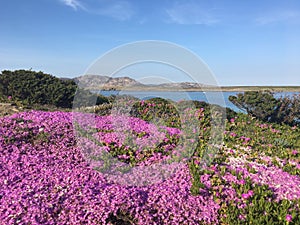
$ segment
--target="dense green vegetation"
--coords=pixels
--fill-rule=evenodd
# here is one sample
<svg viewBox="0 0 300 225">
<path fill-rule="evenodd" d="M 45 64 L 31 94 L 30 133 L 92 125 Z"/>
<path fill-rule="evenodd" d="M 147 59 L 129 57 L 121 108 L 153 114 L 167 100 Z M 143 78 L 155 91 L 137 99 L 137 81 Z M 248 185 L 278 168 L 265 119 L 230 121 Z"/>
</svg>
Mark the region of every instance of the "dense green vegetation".
<svg viewBox="0 0 300 225">
<path fill-rule="evenodd" d="M 273 122 L 281 124 L 282 123 L 290 125 L 295 125 L 300 123 L 299 118 L 300 120 L 300 95 L 288 96 L 282 96 L 279 98 L 275 98 L 273 93 L 267 92 L 250 91 L 248 92 L 240 93 L 236 96 L 230 96 L 229 99 L 231 102 L 241 109 L 245 111 L 250 115 L 260 119 L 265 122 Z"/>
<path fill-rule="evenodd" d="M 37 72 L 29 70 L 20 70 L 12 71 L 4 70 L 0 75 L 0 101 L 8 101 L 27 106 L 35 105 L 37 104 L 54 106 L 62 108 L 72 108 L 74 98 L 76 91 L 81 100 L 76 106 L 88 106 L 101 104 L 108 101 L 108 99 L 100 95 L 96 95 L 84 90 L 78 89 L 76 83 L 70 79 L 60 79 L 54 76 L 41 72 Z"/>
</svg>

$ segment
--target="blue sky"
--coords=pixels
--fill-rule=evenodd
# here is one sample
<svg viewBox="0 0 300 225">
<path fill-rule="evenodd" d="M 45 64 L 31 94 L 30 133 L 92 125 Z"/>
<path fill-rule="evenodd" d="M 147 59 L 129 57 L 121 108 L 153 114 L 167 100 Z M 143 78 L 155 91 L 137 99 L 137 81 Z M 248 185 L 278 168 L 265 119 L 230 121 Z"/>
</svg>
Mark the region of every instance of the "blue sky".
<svg viewBox="0 0 300 225">
<path fill-rule="evenodd" d="M 91 63 L 106 52 L 120 45 L 141 40 L 159 40 L 171 42 L 182 46 L 196 53 L 211 69 L 220 85 L 300 85 L 300 1 L 294 0 L 276 1 L 259 0 L 249 1 L 227 0 L 220 1 L 183 0 L 179 1 L 167 0 L 154 1 L 134 0 L 9 0 L 0 2 L 0 70 L 28 69 L 39 70 L 61 77 L 73 77 L 83 74 Z"/>
</svg>

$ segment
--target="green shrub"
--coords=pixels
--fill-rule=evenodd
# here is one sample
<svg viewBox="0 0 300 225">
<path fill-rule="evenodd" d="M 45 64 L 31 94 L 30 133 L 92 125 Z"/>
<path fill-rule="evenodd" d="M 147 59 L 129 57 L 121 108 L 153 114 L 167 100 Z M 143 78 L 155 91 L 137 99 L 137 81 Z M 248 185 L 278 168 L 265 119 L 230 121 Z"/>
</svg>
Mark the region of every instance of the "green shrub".
<svg viewBox="0 0 300 225">
<path fill-rule="evenodd" d="M 72 108 L 74 97 L 76 93 L 77 87 L 76 83 L 71 79 L 60 79 L 49 74 L 46 74 L 42 72 L 37 72 L 29 70 L 20 70 L 12 71 L 4 70 L 0 75 L 0 100 L 10 99 L 10 101 L 17 102 L 27 106 L 40 104 L 41 105 L 51 105 L 63 108 Z M 101 95 L 97 95 L 85 90 L 78 90 L 77 93 L 81 96 L 77 97 L 78 101 L 77 102 L 79 106 L 82 106 L 107 103 L 108 99 Z"/>
<path fill-rule="evenodd" d="M 289 125 L 293 125 L 300 124 L 300 95 L 295 95 L 291 97 L 287 96 L 282 97 L 278 99 L 274 97 L 274 94 L 270 92 L 248 91 L 249 92 L 241 93 L 237 94 L 237 96 L 230 96 L 229 99 L 231 102 L 239 108 L 245 111 L 250 115 L 255 117 L 265 122 L 273 122 L 281 124 L 284 123 Z"/>
</svg>

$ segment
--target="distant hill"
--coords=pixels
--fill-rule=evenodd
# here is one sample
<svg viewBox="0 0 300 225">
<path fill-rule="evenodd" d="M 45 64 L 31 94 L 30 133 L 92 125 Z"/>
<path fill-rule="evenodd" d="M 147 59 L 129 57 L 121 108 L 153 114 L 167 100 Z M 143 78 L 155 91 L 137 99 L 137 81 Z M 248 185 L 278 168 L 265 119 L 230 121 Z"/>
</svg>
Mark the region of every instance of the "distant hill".
<svg viewBox="0 0 300 225">
<path fill-rule="evenodd" d="M 183 89 L 200 89 L 204 87 L 214 87 L 207 85 L 190 82 L 169 83 L 157 84 L 143 84 L 129 77 L 112 77 L 97 75 L 85 75 L 83 76 L 77 77 L 73 79 L 80 87 L 85 88 L 91 90 L 117 90 L 125 88 L 132 89 L 143 89 L 147 90 L 152 89 L 157 90 L 172 89 L 170 90 Z"/>
<path fill-rule="evenodd" d="M 126 76 L 124 77 L 111 77 L 99 75 L 83 75 L 72 79 L 82 88 L 94 91 L 105 90 L 129 90 L 152 91 L 220 91 L 229 92 L 260 91 L 283 92 L 281 91 L 292 92 L 300 92 L 300 86 L 224 86 L 222 87 L 193 82 L 164 83 L 160 84 L 144 84 L 139 82 L 132 78 Z"/>
<path fill-rule="evenodd" d="M 114 77 L 116 78 L 106 76 L 96 75 L 86 75 L 78 77 L 77 77 L 73 79 L 81 88 L 83 88 L 91 90 L 100 90 L 104 89 L 106 90 L 110 90 L 127 87 L 141 87 L 146 86 L 141 83 L 131 78 L 127 77 Z"/>
</svg>

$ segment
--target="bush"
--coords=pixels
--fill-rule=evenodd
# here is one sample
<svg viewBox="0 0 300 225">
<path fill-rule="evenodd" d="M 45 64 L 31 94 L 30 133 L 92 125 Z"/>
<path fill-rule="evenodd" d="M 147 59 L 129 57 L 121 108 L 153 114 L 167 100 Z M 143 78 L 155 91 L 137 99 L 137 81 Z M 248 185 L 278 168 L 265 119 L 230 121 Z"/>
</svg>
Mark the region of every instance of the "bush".
<svg viewBox="0 0 300 225">
<path fill-rule="evenodd" d="M 73 104 L 74 97 L 77 89 L 76 83 L 71 79 L 60 79 L 51 75 L 41 72 L 37 72 L 29 70 L 20 70 L 12 71 L 4 70 L 0 75 L 0 99 L 6 99 L 11 98 L 11 101 L 20 102 L 24 105 L 33 105 L 37 104 L 44 105 L 53 105 L 57 107 L 66 108 L 72 108 Z M 85 90 L 78 90 L 80 97 L 86 102 L 83 104 L 88 105 L 95 104 L 97 105 L 108 102 L 107 98 L 101 95 L 97 95 Z"/>
<path fill-rule="evenodd" d="M 290 125 L 294 125 L 299 124 L 300 114 L 300 95 L 295 95 L 292 97 L 287 96 L 279 98 L 280 99 L 275 98 L 273 93 L 268 92 L 248 91 L 250 92 L 240 93 L 235 96 L 230 96 L 229 99 L 232 103 L 242 110 L 245 111 L 250 115 L 262 120 L 262 121 L 267 122 L 284 123 Z"/>
</svg>

